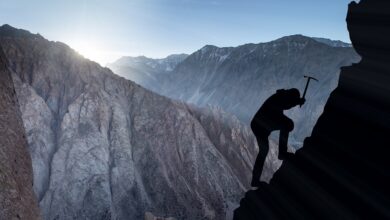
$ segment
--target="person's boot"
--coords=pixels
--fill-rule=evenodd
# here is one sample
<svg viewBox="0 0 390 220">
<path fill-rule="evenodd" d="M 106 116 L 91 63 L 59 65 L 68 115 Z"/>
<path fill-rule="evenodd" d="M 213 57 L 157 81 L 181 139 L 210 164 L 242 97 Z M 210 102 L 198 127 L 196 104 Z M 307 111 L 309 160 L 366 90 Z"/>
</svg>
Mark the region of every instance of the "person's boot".
<svg viewBox="0 0 390 220">
<path fill-rule="evenodd" d="M 278 157 L 279 160 L 285 160 L 287 156 L 287 152 L 279 152 Z"/>
<path fill-rule="evenodd" d="M 278 157 L 279 160 L 283 160 L 286 159 L 286 153 L 284 152 L 285 153 L 279 152 Z"/>
<path fill-rule="evenodd" d="M 284 160 L 288 158 L 293 156 L 295 154 L 288 152 L 279 152 L 278 157 L 279 160 Z"/>
<path fill-rule="evenodd" d="M 259 179 L 253 178 L 252 177 L 251 186 L 254 187 L 259 187 L 261 183 Z"/>
</svg>

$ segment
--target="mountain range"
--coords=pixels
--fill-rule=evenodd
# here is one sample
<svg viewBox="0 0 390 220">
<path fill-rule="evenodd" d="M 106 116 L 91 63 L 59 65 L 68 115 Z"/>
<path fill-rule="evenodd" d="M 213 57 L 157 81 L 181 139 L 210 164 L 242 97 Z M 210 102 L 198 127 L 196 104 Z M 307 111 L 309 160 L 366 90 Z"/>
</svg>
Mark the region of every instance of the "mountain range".
<svg viewBox="0 0 390 220">
<path fill-rule="evenodd" d="M 310 113 L 304 121 L 293 109 L 291 116 L 298 122 L 298 131 L 311 129 L 305 123 L 314 123 L 329 92 L 337 83 L 337 67 L 350 63 L 359 58 L 350 47 L 336 47 L 299 35 L 287 37 L 268 43 L 243 45 L 239 47 L 221 48 L 209 45 L 190 55 L 180 54 L 157 60 L 144 57 L 125 57 L 109 66 L 121 75 L 137 83 L 114 74 L 110 70 L 84 58 L 65 44 L 46 40 L 41 35 L 4 25 L 0 29 L 0 45 L 12 76 L 18 100 L 32 160 L 34 189 L 44 219 L 139 219 L 151 213 L 157 216 L 184 219 L 230 219 L 250 181 L 253 162 L 258 151 L 257 143 L 246 123 L 250 120 L 251 111 L 255 111 L 264 99 L 279 87 L 303 84 L 302 72 L 319 68 L 320 86 L 312 94 L 304 111 Z M 271 153 L 267 159 L 262 179 L 268 182 L 281 163 L 277 158 L 277 146 L 271 139 Z M 321 58 L 326 60 L 317 63 L 313 60 Z"/>
<path fill-rule="evenodd" d="M 295 128 L 292 134 L 291 145 L 298 149 L 305 137 L 309 136 L 314 125 L 322 111 L 330 92 L 337 86 L 340 67 L 350 65 L 361 60 L 349 43 L 321 38 L 312 38 L 300 35 L 292 35 L 269 42 L 256 44 L 247 44 L 236 47 L 217 47 L 210 44 L 191 54 L 176 65 L 171 71 L 161 74 L 149 71 L 147 68 L 143 69 L 128 68 L 133 65 L 130 58 L 122 58 L 108 66 L 115 72 L 139 83 L 143 86 L 164 96 L 194 104 L 201 107 L 210 106 L 217 106 L 239 118 L 243 123 L 248 124 L 257 110 L 265 100 L 279 89 L 295 87 L 303 93 L 306 82 L 304 75 L 309 75 L 317 78 L 320 82 L 311 82 L 306 97 L 307 103 L 301 108 L 295 108 L 285 113 L 295 121 Z M 155 79 L 151 80 L 149 75 L 153 75 Z"/>
<path fill-rule="evenodd" d="M 284 37 L 271 42 L 222 48 L 208 45 L 190 55 L 181 54 L 158 60 L 142 57 L 127 57 L 113 64 L 126 77 L 138 76 L 137 81 L 128 80 L 85 58 L 63 43 L 49 41 L 40 35 L 6 25 L 0 26 L 0 219 L 84 219 L 143 219 L 147 220 L 212 219 L 256 220 L 261 219 L 390 219 L 389 137 L 390 127 L 390 64 L 389 1 L 362 0 L 348 4 L 347 26 L 353 45 L 321 38 L 311 38 L 300 35 Z M 259 186 L 249 190 L 250 171 L 258 149 L 256 141 L 247 125 L 253 112 L 275 89 L 303 86 L 302 72 L 307 72 L 319 79 L 309 86 L 306 105 L 286 113 L 296 121 L 294 137 L 296 153 L 287 155 L 282 164 L 277 158 L 277 146 L 271 138 L 270 150 Z M 312 132 L 300 148 L 301 139 L 307 132 Z M 309 125 L 321 113 L 312 130 Z M 337 66 L 349 64 L 341 68 L 339 77 Z M 151 88 L 145 89 L 143 83 Z"/>
<path fill-rule="evenodd" d="M 113 71 L 117 74 L 131 80 L 147 89 L 154 91 L 158 91 L 162 88 L 160 88 L 159 80 L 166 74 L 173 70 L 178 64 L 189 56 L 186 54 L 174 54 L 162 59 L 155 59 L 144 57 L 146 56 L 132 57 L 127 56 L 119 59 L 113 63 L 106 65 Z"/>
</svg>

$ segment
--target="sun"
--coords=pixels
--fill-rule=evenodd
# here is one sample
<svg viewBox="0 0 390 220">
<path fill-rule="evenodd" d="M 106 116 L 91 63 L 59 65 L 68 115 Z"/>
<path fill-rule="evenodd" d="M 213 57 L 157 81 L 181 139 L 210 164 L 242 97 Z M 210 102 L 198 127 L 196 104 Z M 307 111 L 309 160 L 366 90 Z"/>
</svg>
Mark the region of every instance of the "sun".
<svg viewBox="0 0 390 220">
<path fill-rule="evenodd" d="M 110 51 L 110 50 L 104 47 L 105 45 L 104 43 L 98 42 L 91 40 L 73 40 L 71 41 L 66 42 L 66 43 L 83 57 L 96 62 L 100 64 L 101 66 L 105 66 L 109 63 L 112 62 L 120 57 L 118 53 Z"/>
<path fill-rule="evenodd" d="M 71 47 L 81 55 L 86 58 L 96 62 L 101 63 L 102 53 L 98 46 L 92 42 L 84 41 L 72 41 L 74 42 L 69 42 L 69 46 Z"/>
</svg>

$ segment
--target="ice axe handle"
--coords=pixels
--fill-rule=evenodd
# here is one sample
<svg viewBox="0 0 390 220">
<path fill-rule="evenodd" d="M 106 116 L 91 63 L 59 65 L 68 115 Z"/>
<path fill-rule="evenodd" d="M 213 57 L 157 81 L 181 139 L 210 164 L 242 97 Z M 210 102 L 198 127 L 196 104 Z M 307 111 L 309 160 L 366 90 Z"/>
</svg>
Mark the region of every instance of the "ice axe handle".
<svg viewBox="0 0 390 220">
<path fill-rule="evenodd" d="M 304 92 L 301 99 L 304 99 L 306 95 L 309 84 L 312 79 L 316 81 L 318 81 L 316 78 L 308 76 L 304 76 L 304 78 L 307 78 L 307 82 L 305 87 Z M 300 106 L 301 108 L 303 104 L 300 104 Z"/>
</svg>

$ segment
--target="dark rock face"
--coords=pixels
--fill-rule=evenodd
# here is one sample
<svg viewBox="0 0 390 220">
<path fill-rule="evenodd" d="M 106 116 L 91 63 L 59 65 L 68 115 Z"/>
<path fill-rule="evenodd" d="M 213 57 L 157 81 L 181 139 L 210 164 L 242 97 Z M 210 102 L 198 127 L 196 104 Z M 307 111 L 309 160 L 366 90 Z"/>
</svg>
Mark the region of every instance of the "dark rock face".
<svg viewBox="0 0 390 220">
<path fill-rule="evenodd" d="M 181 219 L 230 219 L 242 195 L 248 187 L 252 165 L 258 149 L 256 142 L 250 131 L 236 119 L 232 119 L 225 125 L 219 124 L 227 118 L 221 111 L 198 109 L 156 94 L 112 73 L 109 69 L 100 66 L 81 57 L 66 45 L 56 42 L 50 42 L 37 35 L 32 34 L 6 26 L 0 29 L 0 44 L 4 49 L 11 68 L 14 72 L 13 76 L 28 140 L 34 172 L 34 190 L 37 194 L 44 219 L 142 219 L 147 211 L 157 216 Z M 274 165 L 281 165 L 279 161 L 267 165 L 271 171 Z M 269 180 L 270 172 L 264 178 Z"/>
<path fill-rule="evenodd" d="M 312 38 L 299 35 L 293 35 L 269 42 L 257 44 L 248 44 L 237 47 L 231 47 L 221 48 L 209 45 L 193 53 L 177 65 L 175 69 L 168 73 L 162 75 L 155 86 L 150 86 L 150 80 L 143 78 L 139 85 L 150 87 L 153 91 L 171 98 L 181 100 L 202 107 L 209 105 L 218 106 L 224 110 L 236 116 L 248 126 L 253 116 L 264 101 L 278 89 L 295 87 L 299 89 L 302 93 L 306 82 L 303 75 L 312 75 L 321 81 L 312 83 L 306 96 L 307 102 L 302 108 L 295 108 L 287 113 L 293 119 L 296 125 L 291 135 L 291 143 L 297 148 L 302 146 L 304 137 L 309 136 L 315 123 L 322 111 L 330 92 L 336 88 L 340 67 L 357 62 L 361 59 L 349 44 L 324 39 Z M 114 68 L 114 72 L 121 74 L 126 71 L 123 67 L 118 73 L 118 69 Z M 136 76 L 128 75 L 131 79 Z"/>
<path fill-rule="evenodd" d="M 33 180 L 33 174 L 30 156 L 28 152 L 28 146 L 17 99 L 10 72 L 7 65 L 7 61 L 0 46 L 0 219 L 14 219 L 35 220 L 40 219 L 38 204 L 32 188 Z"/>
<path fill-rule="evenodd" d="M 390 141 L 388 136 L 390 132 L 390 72 L 389 37 L 390 1 L 361 0 L 359 4 L 352 2 L 349 6 L 347 20 L 351 38 L 354 46 L 362 57 L 362 61 L 349 67 L 342 68 L 338 87 L 332 93 L 319 120 L 316 125 L 311 136 L 305 140 L 303 148 L 297 151 L 295 156 L 283 162 L 281 168 L 277 171 L 269 184 L 264 184 L 256 190 L 247 192 L 235 214 L 234 219 L 285 219 L 390 219 L 390 213 L 390 169 L 389 151 Z"/>
</svg>

